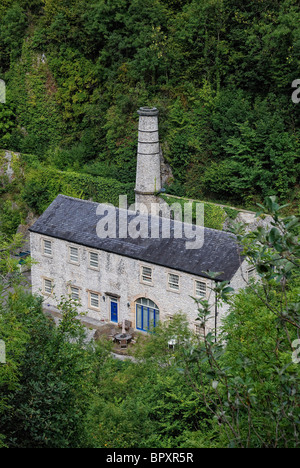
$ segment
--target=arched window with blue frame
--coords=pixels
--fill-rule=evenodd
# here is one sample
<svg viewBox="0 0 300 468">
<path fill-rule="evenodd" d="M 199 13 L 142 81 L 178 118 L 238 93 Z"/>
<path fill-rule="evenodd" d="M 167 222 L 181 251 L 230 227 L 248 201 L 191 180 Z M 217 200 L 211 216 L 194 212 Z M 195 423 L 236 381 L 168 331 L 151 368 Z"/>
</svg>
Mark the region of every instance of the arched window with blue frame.
<svg viewBox="0 0 300 468">
<path fill-rule="evenodd" d="M 136 301 L 136 329 L 139 330 L 148 332 L 153 330 L 157 325 L 159 321 L 159 310 L 157 305 L 152 301 L 146 298 L 141 298 Z"/>
</svg>

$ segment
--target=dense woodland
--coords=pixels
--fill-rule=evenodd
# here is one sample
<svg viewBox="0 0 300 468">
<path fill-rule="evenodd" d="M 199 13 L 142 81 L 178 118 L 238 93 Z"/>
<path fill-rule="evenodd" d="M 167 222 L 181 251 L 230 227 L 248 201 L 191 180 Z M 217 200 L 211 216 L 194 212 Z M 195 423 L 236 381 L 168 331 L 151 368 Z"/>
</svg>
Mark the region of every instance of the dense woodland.
<svg viewBox="0 0 300 468">
<path fill-rule="evenodd" d="M 0 109 L 0 147 L 35 155 L 44 168 L 28 180 L 29 190 L 38 200 L 45 186 L 46 168 L 92 175 L 131 184 L 129 194 L 135 181 L 137 134 L 137 108 L 145 105 L 156 106 L 160 111 L 160 129 L 163 154 L 174 172 L 167 188 L 169 193 L 204 200 L 213 200 L 250 208 L 266 196 L 275 195 L 283 201 L 288 201 L 296 211 L 299 203 L 299 135 L 300 106 L 292 102 L 292 82 L 300 76 L 300 8 L 297 0 L 94 0 L 2 0 L 0 7 L 0 77 L 7 83 L 7 104 Z M 41 212 L 44 206 L 34 207 Z"/>
<path fill-rule="evenodd" d="M 300 292 L 299 202 L 299 167 L 300 105 L 292 102 L 292 82 L 300 77 L 300 6 L 296 0 L 78 0 L 0 0 L 0 78 L 6 81 L 8 102 L 0 105 L 0 148 L 21 153 L 14 163 L 15 178 L 10 184 L 2 173 L 0 180 L 0 343 L 5 342 L 6 362 L 0 364 L 0 447 L 15 448 L 290 448 L 299 447 L 299 364 Z M 40 214 L 59 193 L 117 204 L 119 194 L 133 195 L 136 160 L 138 108 L 145 105 L 156 106 L 160 111 L 160 132 L 163 153 L 174 174 L 166 187 L 168 194 L 258 209 L 260 215 L 270 214 L 274 220 L 270 233 L 261 228 L 247 235 L 238 223 L 231 227 L 261 281 L 251 280 L 245 290 L 233 296 L 230 285 L 221 282 L 212 293 L 217 299 L 230 304 L 230 311 L 217 340 L 213 332 L 201 340 L 188 329 L 184 310 L 169 324 L 160 324 L 154 333 L 136 343 L 135 361 L 120 362 L 112 357 L 110 344 L 105 341 L 86 343 L 84 328 L 77 319 L 77 304 L 69 298 L 61 298 L 60 309 L 63 319 L 58 327 L 43 313 L 41 297 L 31 296 L 15 255 L 22 247 L 22 239 L 14 233 L 29 211 Z M 206 300 L 198 300 L 199 323 L 204 329 L 213 311 Z M 167 341 L 176 335 L 179 345 L 173 350 L 167 350 Z M 210 211 L 210 219 L 218 218 L 217 211 Z"/>
</svg>

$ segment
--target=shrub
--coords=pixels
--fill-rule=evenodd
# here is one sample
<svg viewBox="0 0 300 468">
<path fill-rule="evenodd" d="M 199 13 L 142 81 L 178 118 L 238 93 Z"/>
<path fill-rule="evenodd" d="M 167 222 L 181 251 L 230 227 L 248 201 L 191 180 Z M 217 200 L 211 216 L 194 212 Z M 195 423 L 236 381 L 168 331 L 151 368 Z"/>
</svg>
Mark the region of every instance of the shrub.
<svg viewBox="0 0 300 468">
<path fill-rule="evenodd" d="M 110 203 L 115 205 L 119 205 L 119 195 L 128 195 L 128 202 L 133 204 L 134 190 L 133 184 L 123 184 L 114 179 L 110 179 L 72 172 L 65 172 L 52 168 L 45 168 L 41 167 L 40 169 L 32 169 L 26 174 L 24 187 L 22 191 L 22 198 L 35 213 L 41 214 L 58 195 L 61 194 L 78 198 L 89 199 L 101 203 Z"/>
</svg>

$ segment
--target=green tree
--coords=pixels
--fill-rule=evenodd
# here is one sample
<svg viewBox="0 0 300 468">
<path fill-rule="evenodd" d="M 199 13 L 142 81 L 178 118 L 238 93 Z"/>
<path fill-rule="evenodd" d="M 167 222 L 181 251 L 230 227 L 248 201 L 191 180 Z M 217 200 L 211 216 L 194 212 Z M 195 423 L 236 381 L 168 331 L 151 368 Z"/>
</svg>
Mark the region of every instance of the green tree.
<svg viewBox="0 0 300 468">
<path fill-rule="evenodd" d="M 87 346 L 83 346 L 84 333 L 83 326 L 78 322 L 76 305 L 67 299 L 62 299 L 60 305 L 62 320 L 58 327 L 43 311 L 42 297 L 34 297 L 25 291 L 26 285 L 18 267 L 18 261 L 12 255 L 21 245 L 20 237 L 16 237 L 13 241 L 1 242 L 0 257 L 0 339 L 4 341 L 6 346 L 6 362 L 0 364 L 0 444 L 10 448 L 66 448 L 87 446 L 88 442 L 85 437 L 84 425 L 86 410 L 93 387 L 93 369 L 97 355 Z"/>
<path fill-rule="evenodd" d="M 1 38 L 0 61 L 1 67 L 8 68 L 10 60 L 15 60 L 21 53 L 23 39 L 28 24 L 26 15 L 24 9 L 15 1 L 7 10 L 3 16 L 0 26 L 0 40 Z"/>
<path fill-rule="evenodd" d="M 203 435 L 202 444 L 207 444 L 209 437 L 205 435 L 212 429 L 207 419 L 207 412 L 199 396 L 190 387 L 186 381 L 178 362 L 183 356 L 183 343 L 190 339 L 195 340 L 193 334 L 189 331 L 186 319 L 183 314 L 177 314 L 171 324 L 162 324 L 156 328 L 155 334 L 141 338 L 139 350 L 135 352 L 135 362 L 129 361 L 121 362 L 109 357 L 102 367 L 98 383 L 98 392 L 94 394 L 87 421 L 87 425 L 91 440 L 96 448 L 148 448 L 152 447 L 165 448 L 187 447 L 187 440 L 191 433 L 199 430 Z M 174 350 L 168 349 L 168 341 L 176 336 L 177 345 Z"/>
<path fill-rule="evenodd" d="M 271 229 L 258 228 L 255 232 L 245 235 L 240 230 L 242 226 L 236 226 L 235 231 L 244 248 L 244 253 L 248 261 L 255 267 L 259 281 L 250 281 L 247 288 L 231 299 L 228 296 L 230 289 L 226 283 L 219 285 L 216 292 L 220 299 L 231 303 L 231 311 L 225 321 L 222 332 L 217 343 L 211 333 L 207 334 L 203 347 L 196 347 L 188 350 L 186 372 L 219 426 L 221 437 L 234 447 L 289 448 L 299 447 L 299 435 L 297 425 L 299 417 L 298 395 L 299 391 L 299 365 L 292 361 L 293 344 L 298 335 L 300 326 L 299 307 L 299 241 L 297 235 L 299 231 L 299 221 L 296 217 L 279 218 L 283 207 L 279 206 L 274 198 L 267 198 L 261 212 L 272 214 L 273 218 L 273 225 Z M 199 321 L 205 329 L 210 312 L 210 307 L 206 301 L 199 301 Z M 202 385 L 209 378 L 210 386 Z M 203 364 L 209 362 L 209 371 Z M 194 369 L 199 372 L 197 377 Z"/>
<path fill-rule="evenodd" d="M 12 133 L 15 126 L 15 114 L 12 108 L 9 104 L 0 104 L 0 144 L 2 148 L 10 149 L 10 146 L 12 137 Z"/>
</svg>

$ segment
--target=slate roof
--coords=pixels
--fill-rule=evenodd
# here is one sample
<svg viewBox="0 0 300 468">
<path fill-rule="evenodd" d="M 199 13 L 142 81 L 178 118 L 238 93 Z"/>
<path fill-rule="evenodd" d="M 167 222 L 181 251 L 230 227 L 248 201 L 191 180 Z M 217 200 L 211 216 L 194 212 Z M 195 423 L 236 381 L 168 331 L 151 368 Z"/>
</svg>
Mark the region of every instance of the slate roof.
<svg viewBox="0 0 300 468">
<path fill-rule="evenodd" d="M 134 239 L 130 237 L 123 239 L 119 239 L 117 228 L 117 238 L 99 238 L 97 234 L 97 224 L 101 218 L 97 212 L 97 208 L 103 210 L 104 215 L 104 206 L 97 203 L 59 195 L 32 227 L 30 231 L 87 247 L 101 250 L 179 271 L 202 277 L 209 277 L 207 271 L 222 272 L 217 279 L 230 281 L 240 265 L 240 259 L 234 234 L 207 228 L 197 227 L 197 233 L 204 235 L 204 242 L 202 247 L 198 249 L 187 249 L 186 238 L 176 238 L 162 239 L 140 238 Z M 129 223 L 135 216 L 133 212 L 127 212 Z M 146 219 L 152 222 L 156 221 L 160 218 L 147 216 Z M 116 208 L 117 220 L 121 211 Z M 185 223 L 180 223 L 181 227 L 186 228 Z M 175 225 L 172 221 L 172 233 Z"/>
</svg>

